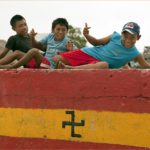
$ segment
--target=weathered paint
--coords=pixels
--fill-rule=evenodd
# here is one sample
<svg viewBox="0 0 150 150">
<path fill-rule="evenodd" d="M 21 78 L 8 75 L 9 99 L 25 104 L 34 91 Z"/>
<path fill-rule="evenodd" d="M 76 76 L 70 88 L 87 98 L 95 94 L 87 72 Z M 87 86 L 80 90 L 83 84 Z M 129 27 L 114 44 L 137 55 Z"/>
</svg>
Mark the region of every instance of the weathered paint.
<svg viewBox="0 0 150 150">
<path fill-rule="evenodd" d="M 97 143 L 83 142 L 74 141 L 56 140 L 51 140 L 44 138 L 45 139 L 35 138 L 22 138 L 10 137 L 0 136 L 0 139 L 1 143 L 0 148 L 3 150 L 8 150 L 12 149 L 14 150 L 31 149 L 37 150 L 41 149 L 48 150 L 60 149 L 62 150 L 66 149 L 73 150 L 77 149 L 81 150 L 85 149 L 96 150 L 94 149 L 103 150 L 148 150 L 148 148 L 140 147 L 136 147 L 123 145 L 113 144 L 108 144 L 100 143 L 102 144 Z"/>
<path fill-rule="evenodd" d="M 149 143 L 150 119 L 150 96 L 149 92 L 150 82 L 150 71 L 141 70 L 92 70 L 56 71 L 34 70 L 25 70 L 21 71 L 15 70 L 9 71 L 0 71 L 0 78 L 1 82 L 0 87 L 0 131 L 1 139 L 6 138 L 11 143 L 9 140 L 16 138 L 27 142 L 29 138 L 34 144 L 34 140 L 38 140 L 42 143 L 44 143 L 45 139 L 49 141 L 49 145 L 54 140 L 56 145 L 61 141 L 64 143 L 61 148 L 66 145 L 70 140 L 73 148 L 77 147 L 80 148 L 80 143 L 86 143 L 87 147 L 91 145 L 99 145 L 103 149 L 107 148 L 112 149 L 118 148 L 123 149 L 150 147 Z M 81 134 L 81 137 L 71 137 L 70 133 L 71 127 L 62 128 L 62 121 L 68 121 L 71 119 L 71 115 L 64 113 L 69 110 L 75 111 L 75 122 L 81 122 L 82 119 L 86 122 L 84 126 L 75 127 L 75 133 Z M 9 148 L 2 143 L 3 140 L 0 140 L 0 145 L 3 145 L 3 148 Z M 27 149 L 27 146 L 21 146 Z"/>
<path fill-rule="evenodd" d="M 54 139 L 61 139 L 66 140 L 87 142 L 104 143 L 126 145 L 133 146 L 146 147 L 150 147 L 150 141 L 149 143 L 150 135 L 148 132 L 150 129 L 150 114 L 142 113 L 132 113 L 108 112 L 86 111 L 81 111 L 75 110 L 75 122 L 81 122 L 81 120 L 85 120 L 85 125 L 81 126 L 75 126 L 75 130 L 76 134 L 80 134 L 82 138 L 75 137 L 71 137 L 71 126 L 67 125 L 66 128 L 62 128 L 62 123 L 65 121 L 71 121 L 71 115 L 64 113 L 68 110 L 58 109 L 54 110 L 40 109 L 26 109 L 4 108 L 0 108 L 0 134 L 4 136 L 19 137 L 41 138 Z"/>
</svg>

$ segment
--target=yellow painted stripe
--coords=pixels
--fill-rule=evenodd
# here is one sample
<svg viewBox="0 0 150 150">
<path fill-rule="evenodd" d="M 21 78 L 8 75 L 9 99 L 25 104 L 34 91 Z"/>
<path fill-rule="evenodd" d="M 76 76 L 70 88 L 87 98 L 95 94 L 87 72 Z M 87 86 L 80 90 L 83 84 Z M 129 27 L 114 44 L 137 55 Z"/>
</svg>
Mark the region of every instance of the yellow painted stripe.
<svg viewBox="0 0 150 150">
<path fill-rule="evenodd" d="M 82 138 L 71 137 L 71 128 L 69 125 L 62 129 L 62 121 L 71 121 L 71 115 L 65 113 L 67 109 L 30 109 L 0 108 L 0 135 L 7 136 L 16 137 L 20 137 L 41 138 L 46 137 L 49 139 L 59 139 L 75 141 L 93 142 L 100 143 L 118 144 L 131 146 L 144 147 L 150 147 L 150 114 L 146 113 L 141 113 L 115 112 L 105 111 L 101 112 L 95 111 L 83 111 L 75 110 L 75 122 L 81 122 L 81 120 L 85 120 L 85 126 L 75 127 L 75 133 L 81 134 Z"/>
</svg>

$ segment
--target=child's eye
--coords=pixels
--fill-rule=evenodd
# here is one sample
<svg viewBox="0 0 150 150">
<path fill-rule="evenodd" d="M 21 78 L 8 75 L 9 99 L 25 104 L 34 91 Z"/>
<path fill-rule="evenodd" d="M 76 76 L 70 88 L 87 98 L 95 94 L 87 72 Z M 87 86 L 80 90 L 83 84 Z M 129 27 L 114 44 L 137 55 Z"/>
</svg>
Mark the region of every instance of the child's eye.
<svg viewBox="0 0 150 150">
<path fill-rule="evenodd" d="M 59 29 L 58 27 L 57 31 L 61 31 L 60 27 Z"/>
</svg>

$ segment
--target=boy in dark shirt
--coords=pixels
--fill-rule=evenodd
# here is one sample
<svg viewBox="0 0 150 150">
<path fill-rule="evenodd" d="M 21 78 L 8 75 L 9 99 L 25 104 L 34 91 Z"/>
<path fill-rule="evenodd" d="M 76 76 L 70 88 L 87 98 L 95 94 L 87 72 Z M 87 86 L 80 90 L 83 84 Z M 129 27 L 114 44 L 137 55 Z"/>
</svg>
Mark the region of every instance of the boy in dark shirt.
<svg viewBox="0 0 150 150">
<path fill-rule="evenodd" d="M 16 35 L 10 36 L 3 51 L 0 55 L 0 65 L 5 65 L 10 63 L 17 59 L 17 60 L 21 59 L 24 55 L 26 53 L 30 50 L 32 49 L 32 45 L 30 37 L 28 33 L 28 26 L 24 17 L 20 15 L 16 15 L 11 18 L 10 23 L 12 27 L 12 28 L 16 33 Z M 6 56 L 6 55 L 11 49 L 14 52 L 11 54 Z M 38 51 L 38 49 L 35 49 L 35 51 Z M 40 52 L 39 55 L 41 55 Z"/>
<path fill-rule="evenodd" d="M 11 64 L 7 63 L 8 64 L 0 64 L 0 69 L 8 69 L 17 68 L 23 65 L 24 66 L 27 68 L 42 68 L 51 69 L 55 68 L 55 63 L 53 62 L 53 58 L 56 54 L 61 53 L 75 49 L 76 49 L 75 44 L 74 46 L 72 42 L 67 36 L 67 34 L 69 27 L 68 21 L 64 18 L 58 18 L 54 20 L 52 24 L 52 32 L 50 33 L 46 36 L 40 41 L 36 41 L 35 38 L 36 33 L 35 33 L 33 29 L 30 34 L 31 42 L 34 47 L 36 47 L 36 48 L 30 49 L 27 53 L 26 52 L 22 58 L 18 59 L 19 61 L 15 63 Z M 46 46 L 46 52 L 45 56 L 43 56 L 39 53 L 39 49 L 42 49 L 43 49 L 44 46 Z M 20 55 L 18 51 L 15 55 L 15 57 L 17 57 L 16 55 L 18 54 L 20 58 Z M 24 44 L 23 42 L 22 44 Z"/>
</svg>

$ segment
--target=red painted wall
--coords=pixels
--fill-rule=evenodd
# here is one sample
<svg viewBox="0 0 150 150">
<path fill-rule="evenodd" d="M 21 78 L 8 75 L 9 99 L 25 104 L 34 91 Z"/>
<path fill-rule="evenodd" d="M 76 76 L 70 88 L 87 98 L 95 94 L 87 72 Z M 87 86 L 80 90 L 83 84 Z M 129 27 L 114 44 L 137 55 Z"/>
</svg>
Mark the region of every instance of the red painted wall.
<svg viewBox="0 0 150 150">
<path fill-rule="evenodd" d="M 58 70 L 54 71 L 42 70 L 22 70 L 0 70 L 0 107 L 3 108 L 11 107 L 12 108 L 49 108 L 53 109 L 58 108 L 66 108 L 88 110 L 88 109 L 101 110 L 107 110 L 125 112 L 143 112 L 150 113 L 150 71 L 144 70 Z M 32 139 L 16 138 L 4 137 L 0 136 L 0 142 L 1 148 L 53 148 L 63 148 L 68 145 L 68 149 L 76 147 L 77 148 L 86 148 L 119 149 L 136 149 L 133 147 L 105 144 L 83 143 L 62 141 L 41 139 Z M 143 148 L 135 148 L 137 149 L 141 149 Z"/>
</svg>

